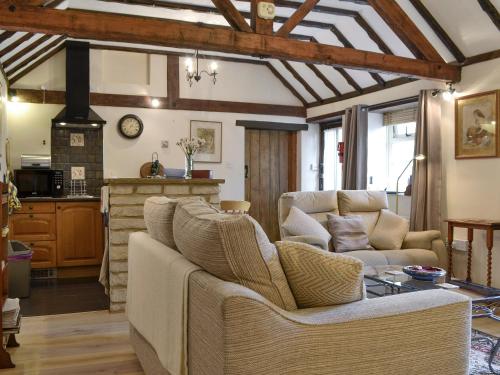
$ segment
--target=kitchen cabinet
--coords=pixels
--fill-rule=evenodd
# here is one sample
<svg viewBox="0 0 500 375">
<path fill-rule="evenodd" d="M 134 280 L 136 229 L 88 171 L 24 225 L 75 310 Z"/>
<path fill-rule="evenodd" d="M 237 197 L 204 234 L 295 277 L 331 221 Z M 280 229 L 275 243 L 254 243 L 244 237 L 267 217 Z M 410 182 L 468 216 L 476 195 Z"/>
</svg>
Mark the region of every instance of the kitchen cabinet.
<svg viewBox="0 0 500 375">
<path fill-rule="evenodd" d="M 22 208 L 10 216 L 10 239 L 22 241 L 33 249 L 32 268 L 45 268 L 91 266 L 97 266 L 101 264 L 104 249 L 103 224 L 99 201 L 66 201 L 62 200 L 48 201 L 22 201 Z"/>
<path fill-rule="evenodd" d="M 101 263 L 103 254 L 103 225 L 99 202 L 65 202 L 63 203 L 56 203 L 57 239 L 57 267 L 80 266 L 97 265 Z"/>
</svg>

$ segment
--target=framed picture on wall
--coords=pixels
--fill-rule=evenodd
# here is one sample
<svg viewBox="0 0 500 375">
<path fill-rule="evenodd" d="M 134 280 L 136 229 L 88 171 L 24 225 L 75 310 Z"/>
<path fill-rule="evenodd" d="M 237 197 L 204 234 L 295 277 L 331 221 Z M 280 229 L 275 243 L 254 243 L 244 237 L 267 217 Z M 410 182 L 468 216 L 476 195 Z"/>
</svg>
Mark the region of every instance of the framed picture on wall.
<svg viewBox="0 0 500 375">
<path fill-rule="evenodd" d="M 194 160 L 195 162 L 218 163 L 222 163 L 222 122 L 215 122 L 205 121 L 191 120 L 190 125 L 190 137 L 197 137 L 205 140 L 205 143 L 202 147 L 196 154 Z"/>
<path fill-rule="evenodd" d="M 498 90 L 461 97 L 455 100 L 455 155 L 456 159 L 497 157 L 499 154 L 499 99 Z"/>
</svg>

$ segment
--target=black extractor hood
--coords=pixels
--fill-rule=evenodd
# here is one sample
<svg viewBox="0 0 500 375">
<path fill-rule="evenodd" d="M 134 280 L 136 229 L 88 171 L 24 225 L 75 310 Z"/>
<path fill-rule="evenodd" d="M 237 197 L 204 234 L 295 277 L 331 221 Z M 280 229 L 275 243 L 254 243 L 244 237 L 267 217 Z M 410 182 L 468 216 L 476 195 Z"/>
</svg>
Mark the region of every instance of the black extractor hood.
<svg viewBox="0 0 500 375">
<path fill-rule="evenodd" d="M 77 41 L 66 41 L 66 106 L 52 121 L 52 126 L 60 128 L 77 128 L 100 129 L 106 122 L 99 115 L 90 108 L 89 51 L 89 43 Z"/>
</svg>

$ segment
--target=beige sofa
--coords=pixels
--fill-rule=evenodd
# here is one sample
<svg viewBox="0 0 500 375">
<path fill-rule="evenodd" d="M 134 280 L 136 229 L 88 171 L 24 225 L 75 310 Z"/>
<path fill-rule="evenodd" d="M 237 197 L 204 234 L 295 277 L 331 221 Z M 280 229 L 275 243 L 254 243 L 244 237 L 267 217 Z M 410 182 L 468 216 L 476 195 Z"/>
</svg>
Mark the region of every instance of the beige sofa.
<svg viewBox="0 0 500 375">
<path fill-rule="evenodd" d="M 470 301 L 462 295 L 442 290 L 436 290 L 403 294 L 382 298 L 370 299 L 334 306 L 285 310 L 251 289 L 233 282 L 224 281 L 203 270 L 197 270 L 190 274 L 188 281 L 187 363 L 189 375 L 264 375 L 313 374 L 318 375 L 407 374 L 409 368 L 412 374 L 466 375 L 468 371 L 470 328 Z M 131 314 L 133 310 L 142 319 L 155 319 L 161 324 L 170 324 L 166 304 L 162 303 L 174 270 L 169 259 L 183 257 L 179 252 L 151 238 L 149 234 L 141 232 L 131 235 L 129 243 L 127 311 Z M 147 374 L 169 374 L 161 364 L 158 353 L 131 319 L 131 341 Z M 207 227 L 212 216 L 204 215 L 201 223 Z M 199 231 L 189 230 L 190 239 L 200 236 Z"/>
<path fill-rule="evenodd" d="M 279 200 L 279 216 L 280 232 L 282 240 L 304 242 L 327 249 L 326 245 L 317 238 L 310 236 L 292 236 L 282 225 L 288 216 L 291 207 L 295 206 L 318 221 L 326 228 L 327 224 L 327 214 L 346 215 L 358 215 L 362 217 L 366 225 L 369 234 L 373 231 L 382 209 L 388 209 L 388 202 L 386 192 L 355 190 L 347 190 L 343 191 L 327 191 L 293 192 L 283 194 Z M 416 264 L 446 267 L 447 261 L 446 249 L 439 231 L 432 230 L 420 232 L 408 232 L 403 242 L 401 250 L 360 250 L 343 253 L 362 260 L 366 266 L 401 265 L 409 265 Z"/>
</svg>

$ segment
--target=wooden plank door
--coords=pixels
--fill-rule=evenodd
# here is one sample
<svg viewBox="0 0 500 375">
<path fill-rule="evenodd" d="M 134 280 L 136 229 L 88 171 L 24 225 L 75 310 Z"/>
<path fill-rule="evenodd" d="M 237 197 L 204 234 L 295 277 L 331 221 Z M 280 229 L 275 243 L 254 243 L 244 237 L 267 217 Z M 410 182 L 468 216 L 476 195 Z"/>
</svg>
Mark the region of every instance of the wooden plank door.
<svg viewBox="0 0 500 375">
<path fill-rule="evenodd" d="M 296 189 L 296 132 L 273 130 L 267 130 L 245 129 L 245 199 L 251 203 L 249 214 L 259 222 L 271 241 L 280 240 L 278 220 L 278 198 L 285 192 Z"/>
</svg>

